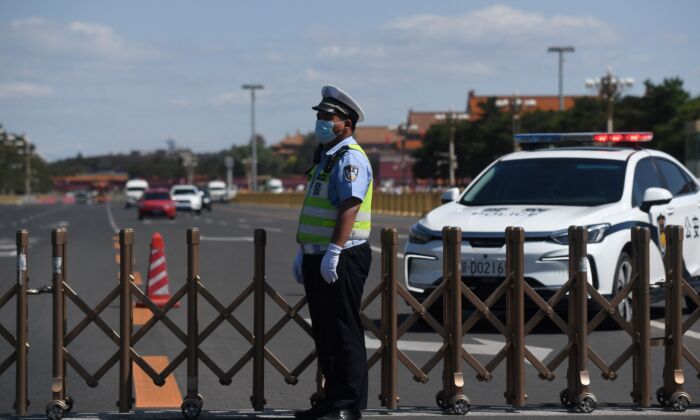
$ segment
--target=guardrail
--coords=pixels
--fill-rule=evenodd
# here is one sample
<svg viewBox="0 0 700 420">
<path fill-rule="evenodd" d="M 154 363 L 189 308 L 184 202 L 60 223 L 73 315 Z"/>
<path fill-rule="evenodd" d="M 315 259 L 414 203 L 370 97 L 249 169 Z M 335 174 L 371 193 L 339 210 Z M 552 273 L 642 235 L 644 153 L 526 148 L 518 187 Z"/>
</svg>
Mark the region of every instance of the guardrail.
<svg viewBox="0 0 700 420">
<path fill-rule="evenodd" d="M 558 367 L 567 360 L 567 387 L 558 394 L 563 406 L 588 414 L 598 407 L 588 361 L 599 369 L 604 380 L 616 380 L 618 370 L 631 359 L 633 375 L 630 385 L 632 402 L 642 408 L 651 407 L 651 346 L 664 346 L 663 386 L 655 393 L 659 403 L 671 411 L 685 411 L 692 397 L 684 391 L 683 358 L 700 373 L 700 361 L 683 344 L 683 335 L 700 317 L 699 308 L 684 321 L 681 315 L 683 294 L 700 304 L 700 297 L 683 278 L 682 244 L 683 227 L 667 226 L 666 281 L 653 287 L 666 287 L 665 335 L 651 339 L 649 319 L 649 229 L 635 227 L 631 232 L 633 267 L 631 279 L 608 302 L 587 280 L 587 228 L 572 226 L 569 230 L 569 277 L 565 284 L 546 301 L 524 280 L 523 259 L 524 230 L 516 227 L 506 228 L 506 277 L 491 295 L 482 301 L 463 283 L 461 273 L 461 229 L 448 227 L 443 228 L 443 280 L 423 302 L 418 302 L 397 279 L 396 269 L 398 236 L 395 229 L 382 229 L 381 279 L 362 301 L 361 316 L 364 328 L 380 340 L 381 346 L 368 358 L 368 369 L 380 363 L 381 391 L 378 399 L 390 411 L 399 407 L 397 375 L 400 364 L 410 371 L 417 382 L 426 383 L 430 372 L 442 362 L 442 388 L 436 396 L 436 404 L 449 414 L 466 414 L 471 406 L 464 367 L 472 369 L 479 381 L 491 381 L 497 366 L 506 361 L 505 403 L 522 408 L 527 398 L 524 364 L 526 360 L 539 372 L 539 379 L 552 380 Z M 114 365 L 119 365 L 119 412 L 130 412 L 133 402 L 132 364 L 136 364 L 160 387 L 181 363 L 187 364 L 187 392 L 181 407 L 184 418 L 198 418 L 204 401 L 198 390 L 200 362 L 227 386 L 248 362 L 253 362 L 252 408 L 261 412 L 266 405 L 264 376 L 267 362 L 291 385 L 297 384 L 302 373 L 313 365 L 316 355 L 314 349 L 292 370 L 267 345 L 292 320 L 311 336 L 311 326 L 299 313 L 307 303 L 305 296 L 290 304 L 269 285 L 265 271 L 266 232 L 256 228 L 254 238 L 254 275 L 252 281 L 227 305 L 222 304 L 205 286 L 200 274 L 200 240 L 198 228 L 187 229 L 187 281 L 161 309 L 155 305 L 133 281 L 133 229 L 120 231 L 120 282 L 93 309 L 87 305 L 69 285 L 66 228 L 52 231 L 52 287 L 28 289 L 29 232 L 17 231 L 18 282 L 0 298 L 0 307 L 17 297 L 17 337 L 0 325 L 0 334 L 16 349 L 0 366 L 0 374 L 15 363 L 17 372 L 15 409 L 20 416 L 27 413 L 27 343 L 27 295 L 49 292 L 53 295 L 52 399 L 46 407 L 47 418 L 60 419 L 73 408 L 73 401 L 65 389 L 68 365 L 93 388 Z M 69 351 L 69 344 L 93 323 L 116 344 L 116 351 L 91 375 Z M 168 366 L 158 373 L 135 349 L 135 345 L 158 323 L 165 325 L 184 346 Z M 234 327 L 251 347 L 227 370 L 222 369 L 203 351 L 201 344 L 225 321 Z M 442 346 L 419 368 L 396 344 L 420 318 L 442 339 Z M 609 365 L 589 345 L 587 337 L 608 317 L 630 336 L 630 345 Z M 488 321 L 505 339 L 504 347 L 484 365 L 462 345 L 463 339 L 480 320 Z M 549 361 L 539 360 L 525 345 L 526 336 L 544 319 L 548 319 L 568 337 L 567 342 Z M 140 299 L 154 316 L 134 332 L 131 299 Z M 168 317 L 168 312 L 183 298 L 188 303 L 186 332 Z M 118 297 L 120 313 L 118 333 L 104 322 L 100 314 Z M 253 326 L 251 331 L 234 315 L 234 311 L 251 296 L 253 300 Z M 199 296 L 219 314 L 201 330 L 197 321 Z M 68 298 L 86 315 L 68 332 L 64 299 Z M 267 329 L 265 307 L 270 299 L 285 313 Z M 618 313 L 618 305 L 631 294 L 634 307 L 632 323 Z M 379 298 L 382 318 L 378 328 L 365 313 L 369 305 Z M 323 396 L 323 374 L 316 366 L 316 391 L 311 397 L 312 405 Z M 506 303 L 505 323 L 492 313 L 492 306 L 505 295 Z M 411 309 L 410 315 L 398 325 L 397 300 L 404 300 Z M 428 309 L 443 299 L 443 323 L 435 319 Z M 568 299 L 568 320 L 564 320 L 553 308 L 564 299 Z M 538 308 L 530 318 L 525 318 L 524 303 L 526 297 Z M 592 317 L 588 314 L 590 301 L 601 307 Z M 464 319 L 462 309 L 467 305 L 475 310 Z"/>
<path fill-rule="evenodd" d="M 374 192 L 372 202 L 372 212 L 378 214 L 420 217 L 441 204 L 441 193 L 437 192 L 415 192 L 399 194 L 378 192 Z M 264 205 L 293 208 L 301 208 L 304 197 L 304 192 L 295 192 L 293 193 L 239 193 L 232 201 L 238 203 Z"/>
</svg>

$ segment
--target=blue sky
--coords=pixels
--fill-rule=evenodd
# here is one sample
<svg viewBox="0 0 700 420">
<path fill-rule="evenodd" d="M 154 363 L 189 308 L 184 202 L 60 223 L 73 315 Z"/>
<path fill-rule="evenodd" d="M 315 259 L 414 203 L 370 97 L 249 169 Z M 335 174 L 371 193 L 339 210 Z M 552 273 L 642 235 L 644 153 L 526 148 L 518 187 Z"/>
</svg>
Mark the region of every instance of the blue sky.
<svg viewBox="0 0 700 420">
<path fill-rule="evenodd" d="M 166 138 L 197 151 L 216 151 L 250 139 L 250 95 L 240 89 L 243 83 L 264 83 L 257 102 L 257 130 L 271 144 L 298 129 L 304 132 L 313 129 L 315 116 L 309 107 L 319 102 L 321 85 L 333 83 L 348 91 L 365 109 L 368 125 L 395 125 L 405 120 L 408 110 L 464 110 L 468 89 L 480 94 L 557 94 L 557 56 L 545 52 L 549 45 L 574 45 L 577 52 L 566 56 L 564 84 L 565 94 L 586 94 L 585 79 L 601 76 L 610 65 L 615 74 L 637 80 L 630 93 L 642 94 L 642 80 L 679 76 L 693 95 L 700 95 L 700 24 L 700 1 L 499 1 L 357 1 L 353 2 L 289 1 L 14 1 L 0 0 L 0 123 L 9 131 L 28 134 L 49 161 L 70 156 L 164 148 Z"/>
</svg>

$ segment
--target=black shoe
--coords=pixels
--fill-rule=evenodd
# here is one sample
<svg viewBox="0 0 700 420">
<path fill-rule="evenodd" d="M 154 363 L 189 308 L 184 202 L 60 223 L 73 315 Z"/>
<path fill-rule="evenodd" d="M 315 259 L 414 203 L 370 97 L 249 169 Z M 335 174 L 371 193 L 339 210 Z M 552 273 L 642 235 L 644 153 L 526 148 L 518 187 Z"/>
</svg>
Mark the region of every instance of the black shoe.
<svg viewBox="0 0 700 420">
<path fill-rule="evenodd" d="M 325 415 L 319 418 L 319 420 L 358 420 L 362 418 L 360 410 L 356 410 L 338 409 L 336 408 L 331 411 Z"/>
<path fill-rule="evenodd" d="M 319 404 L 309 409 L 294 412 L 294 418 L 301 420 L 315 420 L 329 413 L 333 408 L 323 404 Z"/>
</svg>

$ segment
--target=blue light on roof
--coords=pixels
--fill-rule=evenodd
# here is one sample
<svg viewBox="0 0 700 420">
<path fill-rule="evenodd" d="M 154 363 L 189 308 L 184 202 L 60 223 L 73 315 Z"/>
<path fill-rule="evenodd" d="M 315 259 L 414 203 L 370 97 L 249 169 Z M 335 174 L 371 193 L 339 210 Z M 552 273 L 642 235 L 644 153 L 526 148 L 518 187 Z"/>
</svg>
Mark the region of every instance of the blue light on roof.
<svg viewBox="0 0 700 420">
<path fill-rule="evenodd" d="M 540 144 L 563 143 L 633 143 L 650 141 L 653 137 L 653 133 L 649 132 L 625 132 L 623 133 L 539 133 L 517 134 L 514 137 L 517 143 L 522 144 Z"/>
</svg>

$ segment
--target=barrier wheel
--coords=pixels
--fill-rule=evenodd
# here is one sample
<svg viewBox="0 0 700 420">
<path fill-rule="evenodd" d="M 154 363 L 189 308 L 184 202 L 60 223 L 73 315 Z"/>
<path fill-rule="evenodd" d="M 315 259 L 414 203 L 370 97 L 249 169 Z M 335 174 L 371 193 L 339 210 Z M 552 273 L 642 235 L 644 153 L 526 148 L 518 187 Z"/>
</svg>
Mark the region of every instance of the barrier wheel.
<svg viewBox="0 0 700 420">
<path fill-rule="evenodd" d="M 71 412 L 74 404 L 74 402 L 73 398 L 69 396 L 64 401 L 67 407 L 66 408 L 66 413 L 67 413 Z"/>
<path fill-rule="evenodd" d="M 187 419 L 196 419 L 201 413 L 202 408 L 203 404 L 203 400 L 196 398 L 186 398 L 183 402 L 181 406 L 181 411 L 183 416 Z"/>
<path fill-rule="evenodd" d="M 667 404 L 672 410 L 677 412 L 681 412 L 685 411 L 688 407 L 690 402 L 690 398 L 688 394 L 684 392 L 677 392 L 672 395 Z"/>
<path fill-rule="evenodd" d="M 597 407 L 597 399 L 593 394 L 589 393 L 585 393 L 580 395 L 576 398 L 577 400 L 576 408 L 579 412 L 588 414 L 593 412 Z"/>
<path fill-rule="evenodd" d="M 438 391 L 435 397 L 436 403 L 438 407 L 444 410 L 448 407 L 448 405 L 444 397 L 444 392 L 445 391 L 442 390 Z"/>
<path fill-rule="evenodd" d="M 451 399 L 448 409 L 449 414 L 456 415 L 464 415 L 468 413 L 470 408 L 470 400 L 466 396 L 462 395 L 457 395 Z"/>
<path fill-rule="evenodd" d="M 52 401 L 47 404 L 46 411 L 46 418 L 50 420 L 61 420 L 67 412 L 67 407 L 65 402 L 61 400 Z"/>
<path fill-rule="evenodd" d="M 665 406 L 667 405 L 667 402 L 665 398 L 665 389 L 662 387 L 661 387 L 657 389 L 656 394 L 657 401 L 658 401 L 660 405 Z"/>
<path fill-rule="evenodd" d="M 565 389 L 561 391 L 559 395 L 560 401 L 564 407 L 570 407 L 572 403 L 570 399 L 569 393 L 568 389 Z"/>
</svg>

